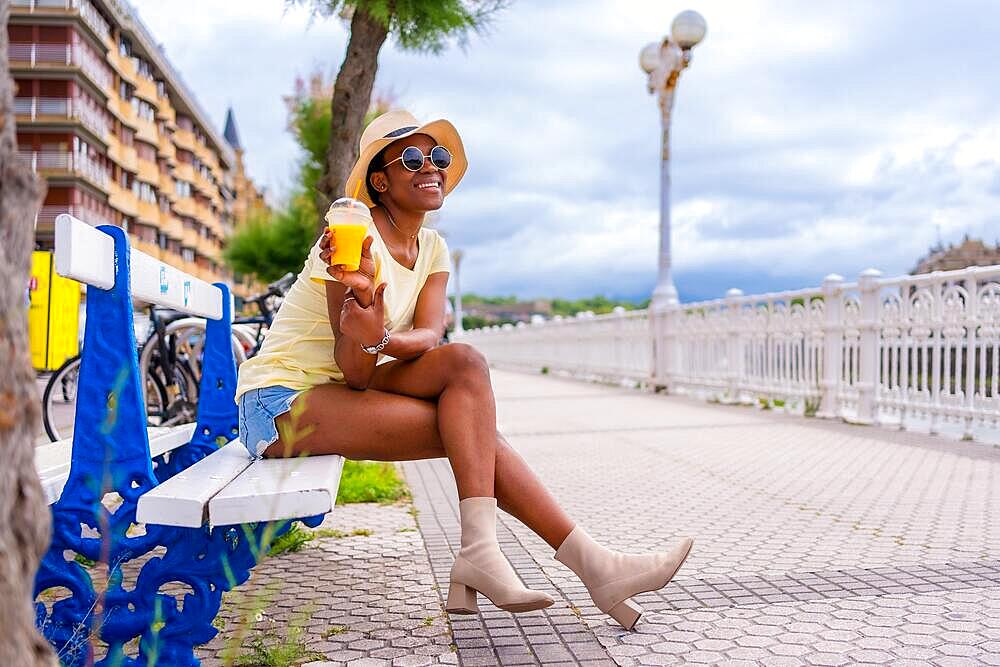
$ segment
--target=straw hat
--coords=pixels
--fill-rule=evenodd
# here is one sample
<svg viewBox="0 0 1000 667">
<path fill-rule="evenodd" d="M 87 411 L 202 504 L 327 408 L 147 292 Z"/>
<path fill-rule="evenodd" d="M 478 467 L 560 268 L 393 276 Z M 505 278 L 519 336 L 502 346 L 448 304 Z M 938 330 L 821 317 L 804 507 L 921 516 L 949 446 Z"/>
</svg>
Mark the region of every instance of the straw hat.
<svg viewBox="0 0 1000 667">
<path fill-rule="evenodd" d="M 395 141 L 416 134 L 425 134 L 431 136 L 436 142 L 449 150 L 452 155 L 452 162 L 446 171 L 444 195 L 447 195 L 461 180 L 468 165 L 462 141 L 455 127 L 447 120 L 439 119 L 421 125 L 412 114 L 403 110 L 395 110 L 384 113 L 373 120 L 363 132 L 360 142 L 360 157 L 352 169 L 345 186 L 345 196 L 354 196 L 358 181 L 362 182 L 357 198 L 370 207 L 376 206 L 369 196 L 366 180 L 367 172 L 371 160 L 384 148 Z"/>
</svg>

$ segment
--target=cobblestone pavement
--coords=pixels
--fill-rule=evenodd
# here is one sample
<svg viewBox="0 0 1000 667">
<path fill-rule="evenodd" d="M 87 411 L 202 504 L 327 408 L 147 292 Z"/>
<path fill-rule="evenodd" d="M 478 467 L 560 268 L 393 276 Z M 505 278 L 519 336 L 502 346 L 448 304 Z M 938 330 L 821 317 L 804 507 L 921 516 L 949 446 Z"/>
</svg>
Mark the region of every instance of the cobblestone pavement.
<svg viewBox="0 0 1000 667">
<path fill-rule="evenodd" d="M 498 532 L 502 547 L 527 585 L 550 592 L 558 601 L 548 609 L 515 616 L 496 609 L 480 595 L 481 615 L 446 617 L 442 611 L 450 566 L 459 546 L 457 499 L 450 467 L 444 459 L 400 464 L 413 493 L 416 523 L 407 505 L 338 506 L 323 527 L 372 530 L 374 534 L 317 540 L 302 551 L 267 560 L 238 594 L 244 596 L 278 586 L 253 622 L 240 623 L 239 600 L 227 598 L 223 634 L 200 652 L 206 666 L 218 665 L 226 642 L 247 651 L 263 638 L 287 637 L 299 628 L 314 665 L 460 664 L 625 665 L 695 664 L 798 665 L 1000 665 L 1000 449 L 991 446 L 722 405 L 542 376 L 493 371 L 501 429 L 577 521 L 606 546 L 634 552 L 664 547 L 683 534 L 696 538 L 692 554 L 669 587 L 636 597 L 646 611 L 634 632 L 626 632 L 597 610 L 575 575 L 552 558 L 552 549 L 516 520 L 501 511 Z M 250 625 L 254 633 L 241 639 L 239 628 Z"/>
<path fill-rule="evenodd" d="M 634 632 L 626 632 L 597 610 L 573 573 L 552 558 L 552 550 L 514 518 L 501 514 L 501 544 L 527 585 L 557 594 L 558 603 L 547 610 L 513 616 L 496 610 L 481 596 L 481 617 L 451 617 L 460 664 L 488 664 L 616 662 L 621 665 L 696 664 L 1000 664 L 1000 449 L 986 445 L 721 405 L 547 377 L 494 371 L 500 427 L 576 520 L 606 546 L 636 552 L 665 546 L 684 534 L 697 540 L 688 561 L 668 588 L 636 598 L 647 611 Z M 454 481 L 445 460 L 404 463 L 436 580 L 442 585 L 459 539 Z"/>
<path fill-rule="evenodd" d="M 247 583 L 226 595 L 216 625 L 222 630 L 215 639 L 196 651 L 204 667 L 216 667 L 240 655 L 245 665 L 290 664 L 251 660 L 258 646 L 268 646 L 275 657 L 284 645 L 286 659 L 296 655 L 294 664 L 308 663 L 314 667 L 349 664 L 370 667 L 393 665 L 412 667 L 435 664 L 457 664 L 447 617 L 433 583 L 424 543 L 416 528 L 410 504 L 365 504 L 338 505 L 318 529 L 329 536 L 311 541 L 302 550 L 268 558 L 255 569 Z M 334 530 L 346 536 L 331 536 Z"/>
</svg>

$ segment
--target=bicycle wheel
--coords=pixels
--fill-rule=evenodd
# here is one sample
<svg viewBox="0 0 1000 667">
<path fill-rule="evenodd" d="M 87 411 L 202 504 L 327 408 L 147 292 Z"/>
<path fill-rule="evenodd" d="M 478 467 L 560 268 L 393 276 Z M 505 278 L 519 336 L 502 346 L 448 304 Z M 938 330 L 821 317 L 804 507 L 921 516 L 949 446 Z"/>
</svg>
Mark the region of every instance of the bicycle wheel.
<svg viewBox="0 0 1000 667">
<path fill-rule="evenodd" d="M 79 375 L 80 363 L 80 356 L 76 355 L 67 360 L 50 376 L 43 393 L 42 403 L 43 423 L 47 435 L 53 442 L 72 435 L 75 412 L 76 392 Z"/>
<path fill-rule="evenodd" d="M 53 442 L 63 439 L 71 438 L 73 434 L 81 358 L 77 355 L 67 360 L 50 378 L 43 393 L 42 403 L 43 423 L 47 435 Z M 159 416 L 165 412 L 166 400 L 166 391 L 158 377 L 148 377 L 147 382 L 148 388 L 144 393 L 146 397 L 147 424 L 152 426 L 159 425 Z"/>
<path fill-rule="evenodd" d="M 200 318 L 183 318 L 166 325 L 165 332 L 168 342 L 172 340 L 177 358 L 187 360 L 189 374 L 194 378 L 194 396 L 197 397 L 197 387 L 201 377 L 201 367 L 206 325 L 205 320 Z M 237 368 L 247 359 L 246 348 L 253 347 L 254 339 L 247 331 L 239 331 L 234 327 L 232 334 L 232 345 Z M 159 334 L 153 333 L 144 345 L 139 362 L 140 373 L 144 376 L 154 367 L 153 358 L 159 349 Z"/>
<path fill-rule="evenodd" d="M 164 426 L 188 423 L 195 420 L 197 411 L 198 389 L 198 381 L 185 358 L 179 355 L 172 364 L 169 376 L 167 364 L 160 360 L 157 337 L 155 333 L 147 342 L 140 357 L 140 374 L 146 387 L 159 387 L 163 397 L 161 409 L 155 414 L 155 425 Z"/>
</svg>

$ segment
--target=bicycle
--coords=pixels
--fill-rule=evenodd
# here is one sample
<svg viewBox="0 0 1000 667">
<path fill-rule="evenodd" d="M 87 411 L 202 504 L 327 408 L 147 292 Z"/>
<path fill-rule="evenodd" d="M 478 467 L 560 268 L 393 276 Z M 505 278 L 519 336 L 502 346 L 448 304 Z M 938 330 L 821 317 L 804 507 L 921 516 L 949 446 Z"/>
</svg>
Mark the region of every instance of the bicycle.
<svg viewBox="0 0 1000 667">
<path fill-rule="evenodd" d="M 172 341 L 162 334 L 170 323 L 184 317 L 181 313 L 156 307 L 149 307 L 150 333 L 139 348 L 147 356 L 150 371 L 143 376 L 142 388 L 147 411 L 147 424 L 153 426 L 167 426 L 185 423 L 194 419 L 197 402 L 197 381 L 187 359 L 178 355 Z M 64 362 L 49 378 L 42 397 L 43 423 L 47 435 L 53 442 L 72 436 L 72 426 L 65 424 L 65 417 L 74 416 L 81 355 L 75 355 Z"/>
<path fill-rule="evenodd" d="M 201 357 L 206 323 L 204 319 L 188 317 L 167 309 L 150 307 L 150 333 L 139 347 L 139 364 L 147 412 L 147 424 L 151 426 L 171 426 L 195 420 L 201 369 Z M 267 290 L 245 300 L 256 305 L 260 315 L 233 319 L 233 349 L 237 366 L 259 351 L 265 329 L 272 323 L 275 310 L 271 299 L 281 298 L 295 280 L 296 275 L 289 273 L 268 286 Z M 69 359 L 50 377 L 43 394 L 43 421 L 47 435 L 53 442 L 70 436 L 72 430 L 59 425 L 58 413 L 75 412 L 76 389 L 80 360 L 78 355 Z"/>
<path fill-rule="evenodd" d="M 264 331 L 271 325 L 276 309 L 272 305 L 271 300 L 283 297 L 296 278 L 295 274 L 289 272 L 279 280 L 269 284 L 266 291 L 246 299 L 245 302 L 255 304 L 260 315 L 235 318 L 232 326 L 233 349 L 237 365 L 256 354 L 261 345 Z M 194 317 L 184 317 L 176 320 L 167 325 L 164 335 L 174 340 L 178 351 L 190 361 L 195 377 L 200 379 L 200 362 L 206 325 L 205 319 Z M 140 372 L 149 367 L 148 354 L 144 353 L 140 358 Z"/>
</svg>

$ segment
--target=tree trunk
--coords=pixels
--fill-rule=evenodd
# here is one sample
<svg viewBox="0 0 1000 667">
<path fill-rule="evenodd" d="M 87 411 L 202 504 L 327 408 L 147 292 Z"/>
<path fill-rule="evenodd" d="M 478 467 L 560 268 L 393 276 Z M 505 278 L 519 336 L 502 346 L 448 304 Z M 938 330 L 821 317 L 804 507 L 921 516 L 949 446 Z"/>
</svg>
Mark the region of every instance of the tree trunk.
<svg viewBox="0 0 1000 667">
<path fill-rule="evenodd" d="M 353 13 L 346 55 L 337 76 L 331 101 L 331 133 L 326 155 L 325 172 L 318 185 L 321 192 L 317 197 L 317 209 L 319 216 L 317 227 L 320 232 L 325 224 L 323 217 L 330 203 L 341 196 L 345 188 L 345 183 L 359 154 L 358 144 L 364 124 L 365 115 L 369 107 L 378 64 L 378 54 L 387 36 L 387 29 L 361 8 L 356 8 Z"/>
<path fill-rule="evenodd" d="M 30 361 L 25 297 L 30 273 L 30 253 L 33 245 L 34 219 L 44 193 L 44 185 L 23 165 L 16 161 L 16 131 L 13 110 L 13 81 L 9 74 L 7 26 L 10 0 L 0 0 L 0 186 L 0 628 L 0 665 L 54 665 L 56 661 L 51 648 L 34 627 L 33 586 L 36 569 L 49 541 L 50 516 L 34 466 L 33 442 L 40 416 L 40 401 Z"/>
</svg>

